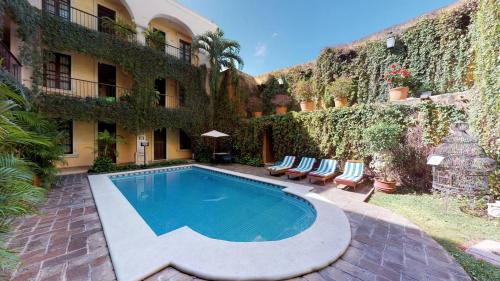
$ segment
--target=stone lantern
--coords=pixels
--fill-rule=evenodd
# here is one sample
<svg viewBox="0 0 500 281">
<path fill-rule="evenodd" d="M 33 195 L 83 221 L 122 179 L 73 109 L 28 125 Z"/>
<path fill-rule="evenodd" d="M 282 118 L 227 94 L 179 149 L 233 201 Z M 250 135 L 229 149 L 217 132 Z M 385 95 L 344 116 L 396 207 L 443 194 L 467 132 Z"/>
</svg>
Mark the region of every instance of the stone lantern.
<svg viewBox="0 0 500 281">
<path fill-rule="evenodd" d="M 487 157 L 484 151 L 478 144 L 477 140 L 471 136 L 466 132 L 470 126 L 467 123 L 460 121 L 451 124 L 451 134 L 444 139 L 442 144 L 437 147 L 432 155 L 428 157 L 428 164 L 433 166 L 433 181 L 432 186 L 434 191 L 473 198 L 477 195 L 488 192 L 488 175 L 495 170 L 496 164 L 495 160 Z"/>
</svg>

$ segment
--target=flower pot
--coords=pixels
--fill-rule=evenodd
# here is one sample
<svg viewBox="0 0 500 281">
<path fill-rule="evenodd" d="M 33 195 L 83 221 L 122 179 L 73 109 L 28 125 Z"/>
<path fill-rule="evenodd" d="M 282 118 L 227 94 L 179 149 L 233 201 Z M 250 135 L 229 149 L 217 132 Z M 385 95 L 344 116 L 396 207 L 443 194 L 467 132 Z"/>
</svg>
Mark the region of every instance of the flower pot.
<svg viewBox="0 0 500 281">
<path fill-rule="evenodd" d="M 408 96 L 409 88 L 410 87 L 399 87 L 395 88 L 389 89 L 389 100 L 391 101 L 395 101 L 406 100 Z"/>
<path fill-rule="evenodd" d="M 262 116 L 262 112 L 253 112 L 253 117 L 261 117 Z"/>
<path fill-rule="evenodd" d="M 377 191 L 380 191 L 386 193 L 392 193 L 396 191 L 396 181 L 385 181 L 383 178 L 379 177 L 375 177 L 374 182 L 374 186 Z"/>
<path fill-rule="evenodd" d="M 348 103 L 347 97 L 337 97 L 339 98 L 334 98 L 335 107 L 346 107 Z"/>
<path fill-rule="evenodd" d="M 282 115 L 282 114 L 286 114 L 287 112 L 287 107 L 285 106 L 277 106 L 276 109 L 276 113 Z"/>
<path fill-rule="evenodd" d="M 302 101 L 301 103 L 300 101 L 300 106 L 302 111 L 308 112 L 312 112 L 314 109 L 314 102 L 312 101 Z"/>
</svg>

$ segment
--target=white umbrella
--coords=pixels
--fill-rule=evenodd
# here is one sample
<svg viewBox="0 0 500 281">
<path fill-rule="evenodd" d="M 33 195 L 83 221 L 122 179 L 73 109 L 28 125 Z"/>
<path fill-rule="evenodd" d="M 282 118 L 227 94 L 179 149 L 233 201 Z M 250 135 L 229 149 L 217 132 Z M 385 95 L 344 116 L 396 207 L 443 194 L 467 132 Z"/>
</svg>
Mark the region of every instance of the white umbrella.
<svg viewBox="0 0 500 281">
<path fill-rule="evenodd" d="M 226 134 L 215 130 L 213 130 L 211 131 L 203 134 L 200 136 L 207 137 L 211 137 L 216 138 L 222 137 L 226 137 L 230 136 Z"/>
<path fill-rule="evenodd" d="M 216 139 L 217 138 L 224 137 L 228 137 L 230 136 L 226 134 L 215 130 L 213 130 L 211 131 L 203 134 L 200 136 L 206 137 L 210 137 Z M 214 147 L 213 156 L 215 160 L 215 140 L 214 141 Z"/>
</svg>

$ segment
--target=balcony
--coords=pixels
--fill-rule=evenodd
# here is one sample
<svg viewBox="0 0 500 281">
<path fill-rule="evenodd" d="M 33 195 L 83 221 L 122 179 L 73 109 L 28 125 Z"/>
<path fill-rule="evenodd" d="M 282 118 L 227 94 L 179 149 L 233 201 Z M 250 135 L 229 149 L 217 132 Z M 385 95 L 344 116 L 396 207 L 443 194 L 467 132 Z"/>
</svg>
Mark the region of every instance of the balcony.
<svg viewBox="0 0 500 281">
<path fill-rule="evenodd" d="M 77 24 L 91 30 L 111 34 L 117 37 L 130 42 L 136 42 L 137 38 L 135 29 L 127 23 L 115 20 L 108 17 L 99 17 L 68 5 L 68 4 L 63 1 L 54 0 L 56 1 L 42 1 L 42 11 L 47 14 L 58 17 L 61 20 Z"/>
<path fill-rule="evenodd" d="M 21 80 L 21 68 L 22 66 L 18 59 L 14 56 L 6 45 L 2 42 L 0 42 L 0 56 L 3 60 L 1 66 L 3 66 L 14 78 L 20 82 Z"/>
<path fill-rule="evenodd" d="M 157 42 L 150 40 L 146 40 L 147 44 L 150 48 L 158 50 L 170 56 L 172 56 L 188 64 L 192 63 L 191 47 L 180 48 L 170 45 L 164 42 Z"/>
<path fill-rule="evenodd" d="M 43 84 L 41 88 L 42 93 L 47 94 L 57 94 L 79 98 L 98 98 L 112 102 L 129 95 L 131 93 L 130 89 L 113 85 L 74 78 L 62 76 L 56 76 L 44 75 Z"/>
<path fill-rule="evenodd" d="M 44 75 L 43 84 L 40 91 L 45 94 L 55 94 L 84 99 L 88 98 L 95 99 L 99 99 L 108 102 L 125 101 L 132 92 L 131 89 L 108 84 L 61 76 Z M 168 108 L 181 108 L 183 105 L 183 100 L 176 96 L 172 95 L 163 95 L 159 97 L 161 106 Z"/>
</svg>

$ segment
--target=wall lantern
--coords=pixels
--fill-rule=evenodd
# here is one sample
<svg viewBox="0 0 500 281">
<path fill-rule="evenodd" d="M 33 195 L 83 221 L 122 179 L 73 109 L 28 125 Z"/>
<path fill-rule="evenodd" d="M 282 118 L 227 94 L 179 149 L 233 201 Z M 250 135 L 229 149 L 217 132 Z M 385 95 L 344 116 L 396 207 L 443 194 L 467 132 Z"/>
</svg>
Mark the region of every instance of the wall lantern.
<svg viewBox="0 0 500 281">
<path fill-rule="evenodd" d="M 284 83 L 283 79 L 281 78 L 279 78 L 278 81 L 279 85 L 283 85 Z"/>
<path fill-rule="evenodd" d="M 391 33 L 393 32 L 389 33 L 387 38 L 386 41 L 386 45 L 388 49 L 394 48 L 396 39 L 395 40 L 395 36 Z"/>
</svg>

